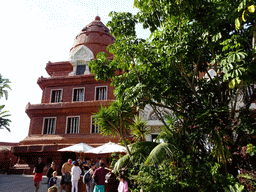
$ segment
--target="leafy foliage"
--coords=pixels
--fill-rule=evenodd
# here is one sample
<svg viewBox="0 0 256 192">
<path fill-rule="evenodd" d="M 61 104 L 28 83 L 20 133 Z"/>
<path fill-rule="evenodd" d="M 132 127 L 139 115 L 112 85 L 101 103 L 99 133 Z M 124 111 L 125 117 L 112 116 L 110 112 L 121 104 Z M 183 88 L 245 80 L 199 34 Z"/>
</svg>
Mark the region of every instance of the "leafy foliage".
<svg viewBox="0 0 256 192">
<path fill-rule="evenodd" d="M 6 106 L 4 105 L 0 105 L 0 129 L 6 128 L 10 133 L 10 128 L 9 128 L 11 120 L 7 118 L 7 117 L 11 116 L 8 114 L 7 115 L 8 111 L 3 111 L 3 108 Z M 0 99 L 2 99 L 4 95 L 6 100 L 8 99 L 8 89 L 11 90 L 10 86 L 9 85 L 10 81 L 7 79 L 3 79 L 1 73 L 0 76 Z"/>
<path fill-rule="evenodd" d="M 11 82 L 7 79 L 2 78 L 2 76 L 0 73 L 0 99 L 4 98 L 2 97 L 5 96 L 6 101 L 8 98 L 8 89 L 11 90 L 10 86 L 9 85 Z"/>
<path fill-rule="evenodd" d="M 7 115 L 8 111 L 2 111 L 5 106 L 6 105 L 0 105 L 0 129 L 6 128 L 10 133 L 10 128 L 9 128 L 11 120 L 10 121 L 7 117 L 11 116 L 8 114 Z"/>
<path fill-rule="evenodd" d="M 130 145 L 129 146 L 129 151 L 132 153 L 129 155 L 127 154 L 120 158 L 115 165 L 114 169 L 116 170 L 120 169 L 125 166 L 134 166 L 133 162 L 140 163 L 144 163 L 148 157 L 150 153 L 158 144 L 159 143 L 143 141 L 141 142 L 134 143 Z"/>
<path fill-rule="evenodd" d="M 164 126 L 163 131 L 166 144 L 161 144 L 152 152 L 149 163 L 145 169 L 141 167 L 141 172 L 156 174 L 149 166 L 155 166 L 153 162 L 159 165 L 168 158 L 172 163 L 165 165 L 169 170 L 175 168 L 176 184 L 172 183 L 172 179 L 165 177 L 168 182 L 174 186 L 179 183 L 177 190 L 184 190 L 187 186 L 191 190 L 207 191 L 214 186 L 214 191 L 222 191 L 226 189 L 242 189 L 241 185 L 236 185 L 238 172 L 242 169 L 250 171 L 256 168 L 255 157 L 247 154 L 245 148 L 250 144 L 255 145 L 255 131 L 256 127 L 254 112 L 251 108 L 256 97 L 255 39 L 256 35 L 255 14 L 255 2 L 251 0 L 241 0 L 235 1 L 231 0 L 221 1 L 213 0 L 209 1 L 199 0 L 192 1 L 188 0 L 135 0 L 133 5 L 141 11 L 135 15 L 124 13 L 111 13 L 112 20 L 108 23 L 111 33 L 115 36 L 116 42 L 108 48 L 115 58 L 110 62 L 102 55 L 89 64 L 100 80 L 111 80 L 115 90 L 116 99 L 122 98 L 131 107 L 136 107 L 137 112 L 149 104 L 157 114 L 157 107 L 172 110 L 175 116 L 180 121 L 174 126 L 169 126 L 162 116 L 158 116 Z M 135 27 L 138 22 L 151 31 L 150 39 L 137 38 Z M 148 186 L 147 191 L 159 191 L 148 184 L 144 183 L 144 187 Z M 153 154 L 160 154 L 158 161 L 152 159 Z M 137 155 L 144 160 L 138 161 L 144 165 L 147 157 Z M 142 174 L 137 178 L 141 183 L 148 181 L 143 179 Z M 162 191 L 165 186 L 161 186 L 155 183 Z M 120 71 L 120 75 L 115 76 L 116 71 Z M 167 153 L 161 152 L 168 148 Z M 217 174 L 210 174 L 215 170 Z M 130 158 L 134 157 L 132 152 Z M 160 158 L 163 154 L 164 158 Z"/>
<path fill-rule="evenodd" d="M 124 100 L 120 99 L 115 102 L 111 103 L 109 107 L 101 106 L 101 108 L 99 112 L 93 117 L 95 119 L 95 123 L 100 127 L 100 131 L 102 135 L 111 136 L 115 137 L 116 135 L 120 136 L 123 140 L 129 154 L 130 154 L 130 152 L 126 141 L 125 134 L 129 131 L 129 127 L 132 123 L 133 111 L 134 109 L 127 104 Z"/>
<path fill-rule="evenodd" d="M 134 122 L 133 123 L 130 127 L 131 134 L 134 139 L 135 142 L 140 141 L 146 141 L 146 140 L 145 136 L 151 133 L 150 128 L 147 126 L 145 125 L 148 123 L 139 116 L 137 114 L 134 118 Z"/>
</svg>

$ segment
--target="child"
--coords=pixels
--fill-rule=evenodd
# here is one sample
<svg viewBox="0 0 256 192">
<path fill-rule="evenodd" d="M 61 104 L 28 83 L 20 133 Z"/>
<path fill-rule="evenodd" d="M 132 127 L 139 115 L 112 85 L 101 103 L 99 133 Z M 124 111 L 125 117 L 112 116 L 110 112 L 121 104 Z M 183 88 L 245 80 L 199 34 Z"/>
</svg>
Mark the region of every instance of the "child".
<svg viewBox="0 0 256 192">
<path fill-rule="evenodd" d="M 54 170 L 53 175 L 50 179 L 48 184 L 48 188 L 49 188 L 57 184 L 57 172 L 55 171 Z"/>
<path fill-rule="evenodd" d="M 118 192 L 128 192 L 128 185 L 127 181 L 124 180 L 124 175 L 121 173 L 119 173 L 119 180 L 120 180 L 118 188 Z"/>
<path fill-rule="evenodd" d="M 57 186 L 53 186 L 49 188 L 48 187 L 48 192 L 58 192 L 58 190 Z"/>
</svg>

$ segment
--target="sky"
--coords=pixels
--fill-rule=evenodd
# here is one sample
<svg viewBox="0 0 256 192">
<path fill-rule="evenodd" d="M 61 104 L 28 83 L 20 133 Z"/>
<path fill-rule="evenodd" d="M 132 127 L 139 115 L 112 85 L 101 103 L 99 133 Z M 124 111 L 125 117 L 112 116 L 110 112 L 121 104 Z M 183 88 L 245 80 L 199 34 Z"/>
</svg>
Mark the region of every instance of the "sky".
<svg viewBox="0 0 256 192">
<path fill-rule="evenodd" d="M 10 120 L 12 121 L 10 125 L 11 133 L 4 129 L 0 129 L 0 142 L 18 142 L 24 139 L 28 134 L 30 120 L 25 112 L 25 108 L 28 103 L 35 104 L 41 103 L 42 91 L 37 83 L 37 79 L 42 76 L 49 77 L 45 69 L 47 62 L 67 61 L 69 56 L 69 51 L 72 46 L 74 39 L 83 27 L 93 21 L 98 14 L 105 25 L 110 19 L 108 15 L 110 11 L 135 13 L 139 10 L 133 8 L 133 0 L 14 0 L 10 1 L 0 1 L 0 58 L 0 74 L 11 81 L 8 101 L 3 98 L 0 101 L 0 105 L 5 104 L 5 110 L 8 110 L 11 115 Z M 149 33 L 138 26 L 137 35 L 144 38 L 148 37 Z"/>
</svg>

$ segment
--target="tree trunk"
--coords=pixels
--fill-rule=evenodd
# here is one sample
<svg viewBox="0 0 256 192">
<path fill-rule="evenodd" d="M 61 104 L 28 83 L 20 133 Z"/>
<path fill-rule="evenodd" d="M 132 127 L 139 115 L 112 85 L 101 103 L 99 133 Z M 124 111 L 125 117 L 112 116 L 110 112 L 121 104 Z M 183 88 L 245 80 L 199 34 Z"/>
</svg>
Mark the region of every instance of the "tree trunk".
<svg viewBox="0 0 256 192">
<path fill-rule="evenodd" d="M 130 158 L 131 156 L 131 154 L 127 143 L 126 140 L 125 136 L 122 134 L 121 135 L 121 136 L 124 142 L 127 152 L 129 156 Z"/>
</svg>

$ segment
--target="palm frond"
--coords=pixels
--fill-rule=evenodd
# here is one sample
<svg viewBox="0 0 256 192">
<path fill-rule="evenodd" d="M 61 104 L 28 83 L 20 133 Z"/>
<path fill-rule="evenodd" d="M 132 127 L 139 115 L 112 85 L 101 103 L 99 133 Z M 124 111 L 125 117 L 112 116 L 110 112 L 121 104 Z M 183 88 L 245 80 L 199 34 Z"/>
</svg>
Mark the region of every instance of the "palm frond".
<svg viewBox="0 0 256 192">
<path fill-rule="evenodd" d="M 158 145 L 158 143 L 152 142 L 143 141 L 141 142 L 134 143 L 130 145 L 129 144 L 129 148 L 131 152 L 131 157 L 127 154 L 121 158 L 117 161 L 114 167 L 115 170 L 117 170 L 125 166 L 127 166 L 131 164 L 131 162 L 142 163 L 144 162 L 152 150 L 153 149 Z"/>
<path fill-rule="evenodd" d="M 162 144 L 158 144 L 151 152 L 145 162 L 145 164 L 155 164 L 153 165 L 159 164 L 164 161 L 164 160 L 169 159 L 173 157 L 173 153 L 171 149 L 171 145 L 167 143 L 160 143 Z"/>
<path fill-rule="evenodd" d="M 232 155 L 231 154 L 227 144 L 223 138 L 224 138 L 223 134 L 221 132 L 217 131 L 216 131 L 214 135 L 213 135 L 211 140 L 210 141 L 212 142 L 213 146 L 211 153 L 212 156 L 217 159 L 218 162 L 224 164 L 226 166 L 228 159 L 231 158 Z"/>
<path fill-rule="evenodd" d="M 6 113 L 8 113 L 8 111 L 2 111 L 2 110 L 5 106 L 6 105 L 1 105 L 0 108 L 0 129 L 6 128 L 10 133 L 10 128 L 9 128 L 11 120 L 6 118 L 7 117 L 8 117 L 11 115 Z"/>
<path fill-rule="evenodd" d="M 7 89 L 11 90 L 11 87 L 10 89 L 9 83 L 12 83 L 8 80 L 10 79 L 6 79 L 2 78 L 2 76 L 0 73 L 0 100 L 4 95 L 6 100 L 8 99 L 8 93 Z"/>
<path fill-rule="evenodd" d="M 131 164 L 131 160 L 129 156 L 129 154 L 127 154 L 125 155 L 116 162 L 114 166 L 114 170 L 119 170 L 123 167 L 128 165 Z"/>
<path fill-rule="evenodd" d="M 143 142 L 137 142 L 130 145 L 129 148 L 132 154 L 133 153 L 138 153 L 145 154 L 145 155 L 149 154 L 152 150 L 153 149 L 159 144 L 155 142 L 145 141 L 141 141 Z"/>
<path fill-rule="evenodd" d="M 147 125 L 147 121 L 143 120 L 141 117 L 136 115 L 134 119 L 134 121 L 132 125 L 130 126 L 131 134 L 134 138 L 135 142 L 141 141 L 145 141 L 146 139 L 145 140 L 146 135 L 150 134 L 151 133 L 150 129 Z"/>
</svg>

